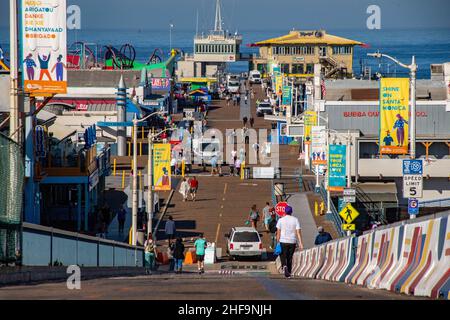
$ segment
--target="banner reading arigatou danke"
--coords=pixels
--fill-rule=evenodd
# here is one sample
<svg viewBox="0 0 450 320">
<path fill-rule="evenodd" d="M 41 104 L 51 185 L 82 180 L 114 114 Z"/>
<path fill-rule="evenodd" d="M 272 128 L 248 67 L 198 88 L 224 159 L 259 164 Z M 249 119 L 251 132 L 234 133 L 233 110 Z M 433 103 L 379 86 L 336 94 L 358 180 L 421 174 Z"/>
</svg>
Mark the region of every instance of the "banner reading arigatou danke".
<svg viewBox="0 0 450 320">
<path fill-rule="evenodd" d="M 20 8 L 21 14 L 21 58 L 24 90 L 34 96 L 49 96 L 53 94 L 62 94 L 67 93 L 67 42 L 66 9 L 66 0 L 21 0 L 21 4 Z"/>
</svg>

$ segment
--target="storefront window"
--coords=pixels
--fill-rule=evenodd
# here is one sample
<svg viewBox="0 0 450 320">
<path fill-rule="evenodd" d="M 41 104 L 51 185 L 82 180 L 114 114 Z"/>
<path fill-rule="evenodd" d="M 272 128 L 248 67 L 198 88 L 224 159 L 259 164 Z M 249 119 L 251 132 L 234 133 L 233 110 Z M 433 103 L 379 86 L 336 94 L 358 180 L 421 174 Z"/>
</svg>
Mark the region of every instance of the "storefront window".
<svg viewBox="0 0 450 320">
<path fill-rule="evenodd" d="M 292 67 L 292 73 L 295 74 L 303 74 L 304 72 L 304 65 L 302 64 L 293 64 Z"/>
<path fill-rule="evenodd" d="M 290 73 L 289 66 L 289 64 L 281 64 L 281 72 L 286 74 Z"/>
</svg>

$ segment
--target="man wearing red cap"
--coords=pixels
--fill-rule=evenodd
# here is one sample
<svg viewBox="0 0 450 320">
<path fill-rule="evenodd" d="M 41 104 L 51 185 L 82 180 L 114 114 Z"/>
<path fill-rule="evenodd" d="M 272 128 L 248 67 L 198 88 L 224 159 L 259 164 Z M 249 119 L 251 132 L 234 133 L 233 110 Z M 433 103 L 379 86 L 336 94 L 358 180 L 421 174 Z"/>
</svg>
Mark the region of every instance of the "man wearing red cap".
<svg viewBox="0 0 450 320">
<path fill-rule="evenodd" d="M 280 257 L 285 277 L 287 278 L 291 277 L 292 265 L 293 256 L 296 249 L 297 239 L 298 241 L 298 248 L 303 251 L 303 246 L 300 223 L 297 218 L 292 216 L 293 211 L 292 207 L 288 206 L 285 209 L 286 215 L 278 221 L 277 226 L 277 242 L 280 243 L 282 251 Z"/>
</svg>

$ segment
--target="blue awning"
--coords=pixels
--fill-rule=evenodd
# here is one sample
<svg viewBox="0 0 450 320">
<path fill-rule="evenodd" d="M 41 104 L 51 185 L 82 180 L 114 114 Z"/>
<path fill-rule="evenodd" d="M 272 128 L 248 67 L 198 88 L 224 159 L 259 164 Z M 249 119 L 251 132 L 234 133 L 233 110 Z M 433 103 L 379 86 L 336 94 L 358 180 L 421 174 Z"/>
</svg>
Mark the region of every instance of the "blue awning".
<svg viewBox="0 0 450 320">
<path fill-rule="evenodd" d="M 129 99 L 127 99 L 126 104 L 126 112 L 129 113 L 134 113 L 138 115 L 138 117 L 140 117 L 142 113 L 142 112 L 139 106 L 135 105 L 134 102 Z"/>
</svg>

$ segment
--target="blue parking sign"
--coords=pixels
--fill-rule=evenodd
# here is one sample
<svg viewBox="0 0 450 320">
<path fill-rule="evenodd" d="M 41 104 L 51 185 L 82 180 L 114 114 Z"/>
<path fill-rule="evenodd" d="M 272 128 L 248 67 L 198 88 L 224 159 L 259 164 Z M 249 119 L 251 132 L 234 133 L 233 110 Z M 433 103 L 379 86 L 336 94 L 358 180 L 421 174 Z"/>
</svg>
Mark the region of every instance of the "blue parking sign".
<svg viewBox="0 0 450 320">
<path fill-rule="evenodd" d="M 423 173 L 423 160 L 403 160 L 403 175 L 415 175 L 413 174 L 422 175 Z"/>
<path fill-rule="evenodd" d="M 408 214 L 411 215 L 415 215 L 419 214 L 419 200 L 414 198 L 409 198 L 408 201 Z"/>
</svg>

